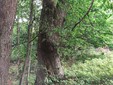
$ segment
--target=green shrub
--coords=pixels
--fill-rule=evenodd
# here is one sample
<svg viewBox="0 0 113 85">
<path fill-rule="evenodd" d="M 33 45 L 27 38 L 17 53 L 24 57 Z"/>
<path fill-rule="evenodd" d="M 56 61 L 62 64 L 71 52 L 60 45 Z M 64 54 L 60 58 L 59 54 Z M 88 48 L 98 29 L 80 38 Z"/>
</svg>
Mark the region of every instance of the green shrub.
<svg viewBox="0 0 113 85">
<path fill-rule="evenodd" d="M 91 84 L 96 85 L 113 85 L 113 59 L 112 55 L 105 55 L 105 58 L 104 59 L 100 58 L 96 58 L 91 60 L 87 60 L 83 63 L 80 62 L 76 64 L 74 64 L 70 67 L 63 68 L 65 69 L 65 72 L 66 76 L 72 76 L 76 78 L 77 79 L 66 80 L 65 82 L 67 83 L 68 80 L 68 84 L 65 85 L 93 85 Z M 72 83 L 69 83 L 70 82 Z"/>
</svg>

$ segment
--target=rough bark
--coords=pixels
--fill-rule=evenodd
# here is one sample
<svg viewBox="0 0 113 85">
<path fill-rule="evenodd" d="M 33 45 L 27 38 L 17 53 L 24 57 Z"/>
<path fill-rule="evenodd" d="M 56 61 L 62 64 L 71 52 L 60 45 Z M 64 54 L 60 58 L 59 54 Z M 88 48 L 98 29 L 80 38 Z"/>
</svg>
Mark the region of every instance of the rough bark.
<svg viewBox="0 0 113 85">
<path fill-rule="evenodd" d="M 8 73 L 9 65 L 11 50 L 11 38 L 12 28 L 15 17 L 16 8 L 17 0 L 0 0 L 0 85 L 8 85 Z"/>
<path fill-rule="evenodd" d="M 60 42 L 59 41 L 59 34 L 57 32 L 53 33 L 53 30 L 58 28 L 61 27 L 62 27 L 64 19 L 65 14 L 63 10 L 60 10 L 62 9 L 58 6 L 59 5 L 53 2 L 56 0 L 43 0 L 43 8 L 41 12 L 41 16 L 40 20 L 41 20 L 40 24 L 38 40 L 38 64 L 37 77 L 35 83 L 35 85 L 46 85 L 45 80 L 47 76 L 56 76 L 61 78 L 62 76 L 63 78 L 64 73 L 61 65 L 60 58 L 57 51 L 56 43 Z M 52 33 L 51 35 L 49 34 Z"/>
</svg>

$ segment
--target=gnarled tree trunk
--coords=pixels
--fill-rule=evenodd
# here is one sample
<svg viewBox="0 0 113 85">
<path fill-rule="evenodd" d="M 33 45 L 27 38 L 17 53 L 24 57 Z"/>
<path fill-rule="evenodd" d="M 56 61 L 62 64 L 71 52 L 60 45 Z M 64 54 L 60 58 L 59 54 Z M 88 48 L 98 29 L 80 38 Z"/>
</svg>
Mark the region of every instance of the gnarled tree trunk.
<svg viewBox="0 0 113 85">
<path fill-rule="evenodd" d="M 16 8 L 17 0 L 0 0 L 0 85 L 9 85 L 7 84 L 8 80 L 8 73 L 9 65 L 11 50 L 11 38 L 12 28 L 15 17 Z"/>
<path fill-rule="evenodd" d="M 37 76 L 36 80 L 35 85 L 45 85 L 44 79 L 45 81 L 45 79 L 48 75 L 60 77 L 60 78 L 64 76 L 64 73 L 61 65 L 60 58 L 58 54 L 56 45 L 59 41 L 59 34 L 57 32 L 53 33 L 53 30 L 57 29 L 61 27 L 62 27 L 64 20 L 65 13 L 64 12 L 59 6 L 57 2 L 54 2 L 57 0 L 43 0 L 43 7 L 41 12 L 41 16 L 40 20 L 41 20 L 40 24 L 38 40 L 38 65 Z"/>
</svg>

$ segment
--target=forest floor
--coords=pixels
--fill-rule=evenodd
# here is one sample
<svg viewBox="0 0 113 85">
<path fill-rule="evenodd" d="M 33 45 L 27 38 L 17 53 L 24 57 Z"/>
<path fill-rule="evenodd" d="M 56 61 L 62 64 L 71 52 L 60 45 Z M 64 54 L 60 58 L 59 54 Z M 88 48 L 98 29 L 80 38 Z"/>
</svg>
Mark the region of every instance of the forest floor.
<svg viewBox="0 0 113 85">
<path fill-rule="evenodd" d="M 68 76 L 74 77 L 71 79 L 68 79 L 64 81 L 62 81 L 66 83 L 63 85 L 113 85 L 113 51 L 112 51 L 107 48 L 91 48 L 90 51 L 85 51 L 86 54 L 82 54 L 86 57 L 89 57 L 83 61 L 77 61 L 76 62 L 75 57 L 74 57 L 66 61 L 63 61 L 63 65 L 65 74 L 68 78 Z M 10 70 L 9 74 L 10 72 L 10 78 L 13 82 L 13 84 L 11 85 L 18 85 L 19 81 L 18 81 L 20 76 L 19 73 L 19 69 L 21 69 L 22 65 L 22 63 L 20 64 L 21 66 L 17 66 L 19 65 L 15 63 L 16 64 L 12 63 L 14 64 L 11 64 Z M 29 85 L 33 85 L 33 84 L 35 80 L 35 72 L 33 71 L 34 69 L 35 68 L 34 66 L 32 71 L 32 68 L 31 71 L 29 79 Z M 76 78 L 76 80 L 74 79 L 73 78 Z M 93 57 L 93 58 L 90 57 L 94 56 Z M 55 84 L 50 84 L 53 85 Z M 59 85 L 61 85 L 60 83 Z"/>
</svg>

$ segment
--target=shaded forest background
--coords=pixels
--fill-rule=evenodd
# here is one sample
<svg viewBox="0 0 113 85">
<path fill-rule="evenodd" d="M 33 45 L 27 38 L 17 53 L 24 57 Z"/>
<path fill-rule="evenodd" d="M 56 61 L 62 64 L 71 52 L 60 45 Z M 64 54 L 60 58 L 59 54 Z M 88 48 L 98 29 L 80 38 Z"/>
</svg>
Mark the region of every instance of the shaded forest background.
<svg viewBox="0 0 113 85">
<path fill-rule="evenodd" d="M 18 0 L 17 6 L 17 10 L 14 23 L 12 35 L 11 40 L 12 38 L 12 51 L 10 56 L 11 58 L 10 60 L 9 77 L 8 81 L 9 85 L 113 85 L 113 1 L 111 0 L 42 0 L 44 1 L 38 0 Z"/>
</svg>

